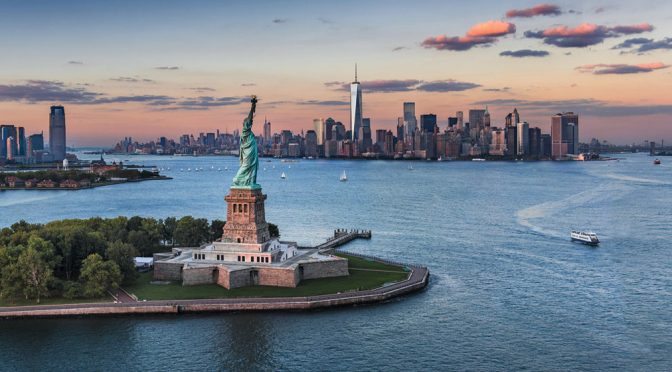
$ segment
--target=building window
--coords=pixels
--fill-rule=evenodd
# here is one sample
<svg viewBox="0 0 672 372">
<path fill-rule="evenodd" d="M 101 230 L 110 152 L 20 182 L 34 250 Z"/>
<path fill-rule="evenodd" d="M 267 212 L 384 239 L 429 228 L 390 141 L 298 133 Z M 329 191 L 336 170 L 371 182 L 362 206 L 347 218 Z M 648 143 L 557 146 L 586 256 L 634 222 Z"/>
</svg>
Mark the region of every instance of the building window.
<svg viewBox="0 0 672 372">
<path fill-rule="evenodd" d="M 244 204 L 244 213 L 248 213 L 248 205 L 246 204 Z"/>
<path fill-rule="evenodd" d="M 245 256 L 242 256 L 242 262 L 245 262 L 246 260 Z"/>
</svg>

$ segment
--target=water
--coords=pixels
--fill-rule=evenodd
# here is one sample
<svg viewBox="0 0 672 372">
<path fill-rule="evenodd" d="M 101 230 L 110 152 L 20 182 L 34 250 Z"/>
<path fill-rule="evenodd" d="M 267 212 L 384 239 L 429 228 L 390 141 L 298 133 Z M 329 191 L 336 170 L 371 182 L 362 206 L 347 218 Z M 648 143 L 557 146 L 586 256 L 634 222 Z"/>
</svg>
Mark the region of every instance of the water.
<svg viewBox="0 0 672 372">
<path fill-rule="evenodd" d="M 671 234 L 672 169 L 666 160 L 661 166 L 653 166 L 650 156 L 624 154 L 618 162 L 511 163 L 507 162 L 416 162 L 410 172 L 407 162 L 303 160 L 297 163 L 260 162 L 259 182 L 267 195 L 267 219 L 279 225 L 283 237 L 306 245 L 321 242 L 337 227 L 373 229 L 373 240 L 352 242 L 346 249 L 396 260 L 426 264 L 431 269 L 431 283 L 426 291 L 379 305 L 306 312 L 250 313 L 208 315 L 0 321 L 0 370 L 48 368 L 67 370 L 114 369 L 153 370 L 255 369 L 378 370 L 554 370 L 583 369 L 669 370 L 672 366 L 672 287 Z M 0 227 L 21 219 L 36 222 L 75 217 L 137 215 L 157 217 L 190 215 L 225 219 L 223 196 L 238 164 L 235 157 L 121 157 L 130 161 L 166 168 L 173 181 L 156 181 L 77 191 L 0 192 Z M 571 228 L 593 229 L 604 242 L 597 249 L 569 242 L 568 235 Z M 350 181 L 337 181 L 344 169 Z M 284 170 L 287 180 L 279 179 Z"/>
</svg>

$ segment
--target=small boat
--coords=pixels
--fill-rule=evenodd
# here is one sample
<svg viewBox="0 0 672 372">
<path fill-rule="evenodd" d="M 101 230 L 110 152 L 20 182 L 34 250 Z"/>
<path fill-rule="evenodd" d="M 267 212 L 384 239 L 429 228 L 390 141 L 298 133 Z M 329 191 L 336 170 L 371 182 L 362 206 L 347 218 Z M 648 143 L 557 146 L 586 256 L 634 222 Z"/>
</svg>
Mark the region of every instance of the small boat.
<svg viewBox="0 0 672 372">
<path fill-rule="evenodd" d="M 344 170 L 339 179 L 340 182 L 346 182 L 348 180 L 345 170 Z"/>
<path fill-rule="evenodd" d="M 187 171 L 190 172 L 191 170 L 191 168 L 188 168 Z"/>
<path fill-rule="evenodd" d="M 597 246 L 600 242 L 596 234 L 591 232 L 587 232 L 572 230 L 570 235 L 572 241 L 577 241 L 588 245 Z"/>
<path fill-rule="evenodd" d="M 481 162 L 487 161 L 485 159 L 481 158 L 473 158 L 472 161 Z"/>
<path fill-rule="evenodd" d="M 438 162 L 442 162 L 443 160 L 443 159 L 440 155 L 437 160 Z"/>
<path fill-rule="evenodd" d="M 655 165 L 660 165 L 661 163 L 661 161 L 659 159 L 655 159 L 653 163 Z"/>
<path fill-rule="evenodd" d="M 217 171 L 222 171 L 222 169 L 220 168 L 218 168 Z"/>
<path fill-rule="evenodd" d="M 409 171 L 415 170 L 414 169 L 412 165 L 409 165 L 408 168 Z"/>
<path fill-rule="evenodd" d="M 286 179 L 286 175 L 283 171 L 282 173 L 281 175 L 281 179 L 284 179 L 282 180 Z"/>
</svg>

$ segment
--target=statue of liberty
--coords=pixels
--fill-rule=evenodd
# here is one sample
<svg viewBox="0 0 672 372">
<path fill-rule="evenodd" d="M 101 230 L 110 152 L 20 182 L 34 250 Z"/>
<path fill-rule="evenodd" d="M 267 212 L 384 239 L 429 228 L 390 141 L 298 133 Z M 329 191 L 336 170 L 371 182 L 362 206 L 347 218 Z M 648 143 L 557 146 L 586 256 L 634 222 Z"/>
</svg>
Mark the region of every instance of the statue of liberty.
<svg viewBox="0 0 672 372">
<path fill-rule="evenodd" d="M 253 94 L 251 100 L 252 106 L 248 116 L 243 123 L 243 129 L 240 138 L 240 167 L 233 180 L 232 188 L 242 188 L 257 189 L 262 187 L 256 183 L 258 164 L 258 152 L 256 139 L 252 130 L 253 119 L 256 107 L 257 99 Z"/>
</svg>

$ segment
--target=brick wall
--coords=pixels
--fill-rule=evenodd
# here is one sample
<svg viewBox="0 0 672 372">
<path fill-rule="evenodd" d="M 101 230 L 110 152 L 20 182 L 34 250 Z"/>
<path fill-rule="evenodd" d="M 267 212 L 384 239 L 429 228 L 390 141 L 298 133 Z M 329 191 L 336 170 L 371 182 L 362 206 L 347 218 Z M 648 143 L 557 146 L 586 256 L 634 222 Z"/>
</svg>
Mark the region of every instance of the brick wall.
<svg viewBox="0 0 672 372">
<path fill-rule="evenodd" d="M 216 268 L 212 267 L 207 267 L 203 268 L 199 267 L 188 267 L 183 270 L 182 277 L 182 284 L 185 286 L 195 285 L 212 284 L 216 283 Z"/>
<path fill-rule="evenodd" d="M 323 261 L 302 263 L 298 266 L 303 268 L 303 280 L 329 277 L 348 276 L 348 261 L 345 259 L 337 259 L 339 260 L 327 261 Z"/>
<path fill-rule="evenodd" d="M 259 278 L 259 285 L 286 287 L 296 287 L 299 282 L 299 271 L 289 268 L 264 268 L 258 268 Z"/>
<path fill-rule="evenodd" d="M 154 267 L 154 271 L 153 276 L 154 280 L 173 281 L 182 281 L 182 271 L 183 263 L 173 263 L 169 262 L 155 261 Z"/>
</svg>

